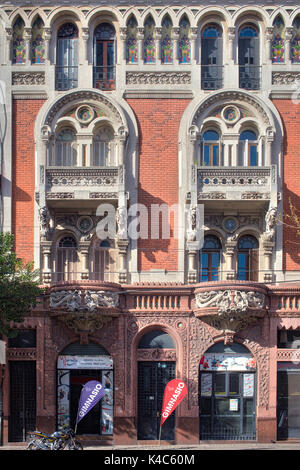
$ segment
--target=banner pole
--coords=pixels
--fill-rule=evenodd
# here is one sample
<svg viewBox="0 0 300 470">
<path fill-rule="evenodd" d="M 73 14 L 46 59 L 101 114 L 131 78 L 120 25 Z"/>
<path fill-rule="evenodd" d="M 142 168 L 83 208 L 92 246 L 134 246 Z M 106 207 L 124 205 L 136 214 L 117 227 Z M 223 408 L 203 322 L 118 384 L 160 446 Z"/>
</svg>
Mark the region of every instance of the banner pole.
<svg viewBox="0 0 300 470">
<path fill-rule="evenodd" d="M 161 443 L 161 433 L 162 427 L 160 424 L 159 438 L 159 447 Z"/>
</svg>

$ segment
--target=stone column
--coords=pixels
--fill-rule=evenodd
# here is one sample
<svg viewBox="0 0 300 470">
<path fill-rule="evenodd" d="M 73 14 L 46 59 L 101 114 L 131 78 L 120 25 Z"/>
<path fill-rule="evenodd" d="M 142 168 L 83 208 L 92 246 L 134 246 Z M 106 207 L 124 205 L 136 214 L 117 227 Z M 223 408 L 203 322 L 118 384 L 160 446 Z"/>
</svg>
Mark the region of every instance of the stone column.
<svg viewBox="0 0 300 470">
<path fill-rule="evenodd" d="M 51 282 L 51 255 L 52 241 L 42 241 L 41 244 L 42 257 L 43 259 L 42 261 L 43 265 L 42 274 L 42 278 L 43 282 L 47 284 Z"/>
<path fill-rule="evenodd" d="M 228 30 L 228 43 L 229 41 L 228 48 L 228 57 L 229 61 L 232 61 L 234 58 L 234 48 L 236 32 L 236 28 L 234 27 L 229 27 Z"/>
<path fill-rule="evenodd" d="M 174 65 L 178 65 L 179 63 L 179 49 L 178 45 L 180 28 L 176 27 L 173 27 L 172 31 L 173 33 L 173 61 Z"/>
<path fill-rule="evenodd" d="M 45 61 L 48 62 L 50 61 L 50 50 L 51 32 L 51 28 L 44 28 L 45 46 Z"/>
<path fill-rule="evenodd" d="M 285 63 L 287 64 L 291 63 L 291 62 L 290 43 L 293 36 L 294 28 L 292 27 L 286 27 L 285 34 Z"/>
<path fill-rule="evenodd" d="M 264 277 L 263 281 L 266 282 L 271 282 L 272 280 L 272 259 L 273 249 L 275 245 L 274 241 L 264 240 L 263 243 L 263 248 L 264 262 L 265 266 L 264 267 Z"/>
<path fill-rule="evenodd" d="M 161 62 L 161 42 L 162 28 L 160 27 L 156 27 L 155 30 L 155 55 L 156 53 L 155 62 L 156 64 L 160 64 Z"/>
<path fill-rule="evenodd" d="M 144 33 L 144 29 L 143 27 L 139 27 L 138 30 L 137 38 L 138 44 L 138 61 L 139 63 L 143 63 L 144 61 L 143 47 Z"/>
<path fill-rule="evenodd" d="M 118 239 L 117 243 L 118 249 L 120 266 L 119 267 L 118 279 L 119 283 L 126 283 L 127 281 L 127 248 L 129 244 L 129 243 L 128 239 Z"/>
<path fill-rule="evenodd" d="M 88 64 L 88 48 L 89 32 L 89 28 L 83 27 L 82 30 L 82 36 L 84 49 L 83 52 L 83 62 L 87 62 Z"/>
<path fill-rule="evenodd" d="M 12 28 L 6 28 L 6 53 L 4 57 L 4 63 L 6 64 L 10 64 L 12 60 L 12 38 L 13 40 Z"/>
<path fill-rule="evenodd" d="M 31 43 L 32 33 L 31 28 L 25 28 L 25 33 L 26 51 L 26 65 L 30 65 L 31 63 Z"/>
<path fill-rule="evenodd" d="M 198 279 L 197 271 L 196 256 L 199 255 L 199 243 L 197 242 L 187 242 L 188 258 L 188 283 L 196 283 Z"/>
<path fill-rule="evenodd" d="M 190 30 L 191 48 L 191 63 L 194 63 L 196 56 L 196 48 L 195 48 L 198 32 L 198 28 L 196 27 L 191 27 Z"/>
<path fill-rule="evenodd" d="M 234 256 L 236 249 L 236 242 L 231 240 L 230 240 L 226 242 L 225 246 L 226 266 L 227 270 L 226 275 L 226 280 L 234 280 L 236 277 L 234 262 Z"/>
<path fill-rule="evenodd" d="M 121 27 L 120 30 L 121 49 L 121 55 L 120 53 L 121 61 L 126 61 L 126 47 L 127 31 L 127 27 Z"/>
<path fill-rule="evenodd" d="M 274 29 L 274 27 L 267 27 L 266 29 L 266 33 L 265 37 L 266 41 L 266 61 L 268 62 L 272 62 L 271 44 L 272 44 Z"/>
<path fill-rule="evenodd" d="M 81 279 L 89 279 L 89 254 L 90 242 L 88 241 L 81 241 L 79 244 L 79 250 L 81 254 L 82 258 L 81 263 Z"/>
</svg>

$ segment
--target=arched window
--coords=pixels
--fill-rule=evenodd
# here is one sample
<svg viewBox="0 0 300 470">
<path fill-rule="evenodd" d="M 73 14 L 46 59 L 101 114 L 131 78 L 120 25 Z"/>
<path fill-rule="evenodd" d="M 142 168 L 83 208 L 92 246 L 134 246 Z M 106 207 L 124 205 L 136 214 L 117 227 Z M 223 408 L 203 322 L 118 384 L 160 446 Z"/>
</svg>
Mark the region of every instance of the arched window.
<svg viewBox="0 0 300 470">
<path fill-rule="evenodd" d="M 180 21 L 179 24 L 179 36 L 178 51 L 179 63 L 183 64 L 186 63 L 190 63 L 191 59 L 191 53 L 190 30 L 190 24 L 188 19 L 185 14 Z"/>
<path fill-rule="evenodd" d="M 115 51 L 116 49 L 115 32 L 114 26 L 109 23 L 100 23 L 94 31 L 94 42 L 93 79 L 94 87 L 103 90 L 111 90 L 115 89 Z"/>
<path fill-rule="evenodd" d="M 77 272 L 78 260 L 78 255 L 77 244 L 75 240 L 72 236 L 66 236 L 61 238 L 57 246 L 56 269 L 56 275 L 57 281 L 70 281 L 75 280 L 79 278 L 79 273 Z"/>
<path fill-rule="evenodd" d="M 222 49 L 222 29 L 217 25 L 212 24 L 207 26 L 202 30 L 201 43 L 201 69 L 202 89 L 218 89 L 222 87 L 223 52 Z"/>
<path fill-rule="evenodd" d="M 291 43 L 291 60 L 293 64 L 297 63 L 296 64 L 300 63 L 300 16 L 297 16 L 293 22 L 293 33 Z"/>
<path fill-rule="evenodd" d="M 76 166 L 77 162 L 77 151 L 76 136 L 75 131 L 71 128 L 64 128 L 57 134 L 55 142 L 55 157 L 54 166 Z"/>
<path fill-rule="evenodd" d="M 259 248 L 258 242 L 256 238 L 250 235 L 246 235 L 241 237 L 238 241 L 237 266 L 237 280 L 251 280 L 256 281 L 258 278 L 258 246 Z"/>
<path fill-rule="evenodd" d="M 201 164 L 204 166 L 219 166 L 220 142 L 219 134 L 213 130 L 208 130 L 203 133 L 202 140 L 202 153 Z"/>
<path fill-rule="evenodd" d="M 165 332 L 159 330 L 155 330 L 145 334 L 141 339 L 138 345 L 138 349 L 175 349 L 175 346 L 173 341 L 171 337 Z"/>
<path fill-rule="evenodd" d="M 45 63 L 45 47 L 44 28 L 44 24 L 41 18 L 38 16 L 34 22 L 32 28 L 31 51 L 31 62 L 34 64 L 41 64 Z"/>
<path fill-rule="evenodd" d="M 257 28 L 253 25 L 246 25 L 241 28 L 239 32 L 239 87 L 245 89 L 259 89 L 260 85 L 260 59 L 259 36 Z"/>
<path fill-rule="evenodd" d="M 64 23 L 59 29 L 57 35 L 57 45 L 56 80 L 56 90 L 67 90 L 75 88 L 78 86 L 78 30 L 76 25 L 72 23 Z"/>
<path fill-rule="evenodd" d="M 144 39 L 143 48 L 144 62 L 147 63 L 154 63 L 155 61 L 155 25 L 154 21 L 151 16 L 150 17 L 149 15 L 144 24 Z"/>
<path fill-rule="evenodd" d="M 138 27 L 137 22 L 134 16 L 132 15 L 129 19 L 127 23 L 127 37 L 126 39 L 127 51 L 126 55 L 127 63 L 137 63 L 138 61 L 138 48 L 137 37 Z"/>
<path fill-rule="evenodd" d="M 26 60 L 26 53 L 25 30 L 25 24 L 23 20 L 19 15 L 13 26 L 13 53 L 12 62 L 15 64 L 25 64 Z"/>
<path fill-rule="evenodd" d="M 172 24 L 171 20 L 168 15 L 163 19 L 162 26 L 161 47 L 161 62 L 164 64 L 173 62 L 173 53 L 172 32 Z"/>
<path fill-rule="evenodd" d="M 239 141 L 240 149 L 239 161 L 240 166 L 258 166 L 258 149 L 257 136 L 255 132 L 251 130 L 244 130 L 240 135 Z"/>
<path fill-rule="evenodd" d="M 112 128 L 107 126 L 103 126 L 98 129 L 94 135 L 93 142 L 93 166 L 115 166 L 115 161 L 114 142 L 113 144 L 114 137 L 114 133 Z"/>
<path fill-rule="evenodd" d="M 272 46 L 272 62 L 275 63 L 283 63 L 284 61 L 284 36 L 285 28 L 284 23 L 282 18 L 279 14 L 275 19 L 273 23 L 273 27 L 274 29 L 273 33 Z"/>
<path fill-rule="evenodd" d="M 96 280 L 107 281 L 112 281 L 114 261 L 112 255 L 113 251 L 111 250 L 111 246 L 109 240 L 102 240 L 104 241 L 98 242 L 94 249 L 94 266 L 92 278 Z"/>
<path fill-rule="evenodd" d="M 218 281 L 220 277 L 220 264 L 221 248 L 221 244 L 217 236 L 209 235 L 205 237 L 203 246 L 200 255 L 200 282 Z"/>
</svg>

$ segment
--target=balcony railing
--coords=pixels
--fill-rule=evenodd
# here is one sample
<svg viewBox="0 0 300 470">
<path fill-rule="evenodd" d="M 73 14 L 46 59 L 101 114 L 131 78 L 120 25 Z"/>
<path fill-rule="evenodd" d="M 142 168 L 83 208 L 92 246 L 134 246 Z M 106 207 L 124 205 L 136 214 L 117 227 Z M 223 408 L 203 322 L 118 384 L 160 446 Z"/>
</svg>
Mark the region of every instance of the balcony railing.
<svg viewBox="0 0 300 470">
<path fill-rule="evenodd" d="M 253 65 L 246 65 L 244 66 L 240 66 L 239 69 L 239 87 L 244 89 L 251 90 L 255 90 L 260 89 L 261 83 L 261 66 Z"/>
<path fill-rule="evenodd" d="M 76 191 L 89 191 L 91 198 L 96 197 L 92 194 L 99 192 L 103 192 L 108 193 L 117 191 L 118 183 L 118 168 L 114 167 L 48 167 L 46 171 L 46 188 L 47 198 L 52 198 L 61 195 L 62 200 L 64 194 L 68 194 L 71 196 Z"/>
<path fill-rule="evenodd" d="M 56 66 L 55 71 L 55 89 L 59 91 L 62 91 L 72 89 L 78 87 L 78 66 Z"/>
<path fill-rule="evenodd" d="M 274 167 L 202 167 L 198 169 L 198 196 L 201 199 L 261 199 L 269 199 L 271 190 L 271 172 Z M 213 195 L 219 195 L 214 198 Z"/>
<path fill-rule="evenodd" d="M 201 70 L 201 85 L 202 89 L 207 90 L 214 90 L 222 88 L 223 84 L 223 66 L 213 65 L 202 65 Z"/>
<path fill-rule="evenodd" d="M 105 90 L 109 91 L 115 89 L 115 66 L 94 66 L 93 69 L 93 87 L 101 90 Z"/>
</svg>

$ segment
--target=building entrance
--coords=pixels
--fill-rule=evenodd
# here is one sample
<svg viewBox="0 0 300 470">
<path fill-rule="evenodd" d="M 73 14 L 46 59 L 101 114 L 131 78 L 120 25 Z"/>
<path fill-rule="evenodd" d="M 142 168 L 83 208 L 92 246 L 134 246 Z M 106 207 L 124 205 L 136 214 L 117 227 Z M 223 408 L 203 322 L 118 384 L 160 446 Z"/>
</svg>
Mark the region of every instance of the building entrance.
<svg viewBox="0 0 300 470">
<path fill-rule="evenodd" d="M 202 358 L 200 362 L 199 395 L 200 430 L 200 440 L 254 440 L 256 436 L 256 385 L 255 362 L 250 353 L 242 346 L 237 344 L 227 347 L 219 343 L 208 350 Z"/>
</svg>

